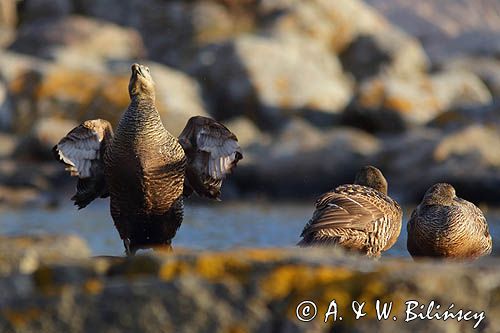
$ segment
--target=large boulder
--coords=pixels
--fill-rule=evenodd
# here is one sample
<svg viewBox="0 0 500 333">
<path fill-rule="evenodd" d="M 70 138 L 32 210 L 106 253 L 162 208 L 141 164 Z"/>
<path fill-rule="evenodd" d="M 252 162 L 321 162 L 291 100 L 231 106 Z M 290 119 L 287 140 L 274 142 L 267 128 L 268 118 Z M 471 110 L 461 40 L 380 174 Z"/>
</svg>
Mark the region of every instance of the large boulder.
<svg viewBox="0 0 500 333">
<path fill-rule="evenodd" d="M 245 35 L 228 42 L 209 47 L 200 53 L 195 73 L 204 86 L 216 117 L 224 118 L 245 115 L 257 122 L 259 126 L 265 129 L 278 129 L 291 115 L 302 115 L 310 111 L 332 115 L 338 114 L 349 101 L 351 94 L 351 82 L 343 73 L 337 58 L 321 46 L 309 43 L 303 39 L 278 39 Z"/>
</svg>

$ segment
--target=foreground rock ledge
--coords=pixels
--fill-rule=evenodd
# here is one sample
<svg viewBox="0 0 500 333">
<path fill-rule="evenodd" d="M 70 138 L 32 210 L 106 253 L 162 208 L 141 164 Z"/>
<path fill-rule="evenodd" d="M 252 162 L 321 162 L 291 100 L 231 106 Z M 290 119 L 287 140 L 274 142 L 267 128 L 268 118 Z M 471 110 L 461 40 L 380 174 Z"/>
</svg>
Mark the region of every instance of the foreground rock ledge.
<svg viewBox="0 0 500 333">
<path fill-rule="evenodd" d="M 378 261 L 372 261 L 335 250 L 305 249 L 245 249 L 221 252 L 178 250 L 173 254 L 144 255 L 131 258 L 108 257 L 82 258 L 78 251 L 70 251 L 70 238 L 74 245 L 84 249 L 73 237 L 53 237 L 47 246 L 56 249 L 55 243 L 67 244 L 68 248 L 60 257 L 37 255 L 26 272 L 14 269 L 16 258 L 6 262 L 9 252 L 2 252 L 2 265 L 14 265 L 0 272 L 0 332 L 7 332 L 305 332 L 330 332 L 333 324 L 335 332 L 388 331 L 411 332 L 417 331 L 440 332 L 471 331 L 477 320 L 416 320 L 405 322 L 406 301 L 414 300 L 426 305 L 433 300 L 441 305 L 440 314 L 452 304 L 454 314 L 460 309 L 486 313 L 476 332 L 500 332 L 500 260 L 491 257 L 475 263 L 458 263 L 426 261 L 416 263 L 408 259 L 384 258 Z M 317 317 L 309 322 L 300 322 L 296 317 L 296 306 L 304 300 L 314 301 L 317 306 Z M 2 237 L 2 251 L 9 246 L 13 247 L 12 253 L 22 253 L 29 244 L 28 237 L 16 238 Z M 389 320 L 377 320 L 374 305 L 377 299 L 386 302 L 392 301 L 393 308 Z M 367 302 L 363 309 L 367 315 L 355 321 L 351 307 L 352 301 Z M 333 298 L 338 306 L 337 322 L 333 322 L 333 315 L 324 323 L 325 314 Z M 43 252 L 39 236 L 36 251 Z"/>
</svg>

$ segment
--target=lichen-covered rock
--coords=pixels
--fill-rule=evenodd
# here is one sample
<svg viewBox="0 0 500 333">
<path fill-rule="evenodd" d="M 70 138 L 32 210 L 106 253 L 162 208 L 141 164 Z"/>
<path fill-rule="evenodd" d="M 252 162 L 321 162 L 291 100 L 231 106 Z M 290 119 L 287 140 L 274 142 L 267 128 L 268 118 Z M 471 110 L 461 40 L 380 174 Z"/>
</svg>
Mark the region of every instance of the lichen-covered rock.
<svg viewBox="0 0 500 333">
<path fill-rule="evenodd" d="M 244 114 L 257 122 L 264 129 L 278 129 L 287 117 L 313 110 L 320 113 L 333 114 L 340 112 L 349 101 L 351 94 L 351 83 L 343 73 L 337 58 L 322 47 L 312 44 L 302 39 L 276 39 L 246 35 L 229 42 L 205 49 L 200 53 L 195 73 L 206 89 L 216 115 L 222 118 L 228 118 Z"/>
<path fill-rule="evenodd" d="M 2 331 L 30 332 L 40 327 L 47 331 L 117 331 L 158 332 L 162 331 L 189 332 L 331 332 L 395 331 L 404 332 L 427 331 L 437 332 L 454 331 L 471 331 L 476 322 L 478 332 L 497 332 L 500 328 L 498 299 L 500 295 L 500 273 L 497 259 L 484 260 L 473 264 L 427 261 L 415 262 L 399 259 L 382 260 L 377 262 L 347 254 L 337 249 L 297 249 L 277 250 L 250 249 L 227 252 L 198 252 L 184 251 L 171 255 L 157 255 L 118 259 L 103 258 L 83 260 L 66 264 L 47 263 L 38 267 L 32 274 L 12 276 L 0 279 L 1 302 L 0 327 Z M 440 314 L 452 304 L 453 314 L 462 309 L 476 313 L 475 319 L 421 320 L 408 320 L 408 302 L 413 300 L 426 305 L 433 301 L 441 306 Z M 299 321 L 296 309 L 305 300 L 314 302 L 317 311 L 310 321 Z M 376 301 L 391 303 L 389 320 L 377 319 Z M 362 309 L 366 315 L 356 320 L 352 308 L 353 302 L 365 303 Z M 332 314 L 324 318 L 333 299 L 338 310 L 335 322 Z M 485 316 L 479 321 L 481 310 Z M 307 312 L 297 311 L 305 317 Z"/>
</svg>

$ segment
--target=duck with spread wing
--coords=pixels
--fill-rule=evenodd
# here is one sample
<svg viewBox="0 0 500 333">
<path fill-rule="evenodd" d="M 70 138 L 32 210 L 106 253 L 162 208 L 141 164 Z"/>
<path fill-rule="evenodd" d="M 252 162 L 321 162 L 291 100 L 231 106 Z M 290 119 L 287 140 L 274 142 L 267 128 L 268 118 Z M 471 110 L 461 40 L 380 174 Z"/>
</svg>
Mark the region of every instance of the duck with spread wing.
<svg viewBox="0 0 500 333">
<path fill-rule="evenodd" d="M 219 200 L 222 182 L 243 156 L 236 136 L 220 123 L 212 119 L 200 116 L 191 117 L 178 139 L 165 130 L 155 105 L 155 87 L 148 67 L 134 63 L 129 85 L 130 105 L 122 116 L 115 131 L 108 121 L 100 119 L 86 121 L 68 133 L 53 149 L 56 158 L 66 165 L 72 176 L 78 177 L 77 190 L 72 199 L 80 209 L 85 207 L 96 198 L 110 197 L 110 209 L 113 220 L 123 242 L 127 255 L 133 255 L 138 249 L 163 246 L 170 248 L 171 242 L 183 220 L 183 198 L 193 192 L 203 197 Z"/>
</svg>

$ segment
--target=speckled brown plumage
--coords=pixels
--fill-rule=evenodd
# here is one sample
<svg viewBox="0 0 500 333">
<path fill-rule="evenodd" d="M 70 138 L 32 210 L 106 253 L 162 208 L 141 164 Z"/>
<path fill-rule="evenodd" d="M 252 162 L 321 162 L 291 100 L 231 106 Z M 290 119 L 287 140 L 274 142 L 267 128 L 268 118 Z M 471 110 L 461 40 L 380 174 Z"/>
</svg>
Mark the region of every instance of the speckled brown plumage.
<svg viewBox="0 0 500 333">
<path fill-rule="evenodd" d="M 147 67 L 134 64 L 129 85 L 131 103 L 121 118 L 114 134 L 108 122 L 100 120 L 90 120 L 73 130 L 54 147 L 57 158 L 67 165 L 73 175 L 79 177 L 79 184 L 99 184 L 99 186 L 77 186 L 77 193 L 73 198 L 80 208 L 84 207 L 95 198 L 109 194 L 111 215 L 128 254 L 133 254 L 137 249 L 146 247 L 169 246 L 183 220 L 183 193 L 190 193 L 194 191 L 203 196 L 218 199 L 223 180 L 231 171 L 242 157 L 241 151 L 236 138 L 227 128 L 212 119 L 204 117 L 194 117 L 189 120 L 179 139 L 171 135 L 164 127 L 155 106 L 155 92 L 154 83 Z M 185 174 L 190 181 L 185 181 Z"/>
<path fill-rule="evenodd" d="M 445 183 L 438 183 L 429 188 L 422 201 L 413 212 L 407 226 L 408 237 L 407 242 L 407 249 L 413 257 L 443 257 L 459 259 L 474 259 L 492 252 L 492 239 L 488 229 L 488 224 L 481 210 L 472 203 L 457 197 L 453 186 Z"/>
<path fill-rule="evenodd" d="M 371 166 L 361 168 L 356 177 L 355 184 L 342 185 L 323 195 L 316 201 L 316 209 L 311 219 L 304 228 L 301 235 L 302 239 L 298 245 L 303 246 L 333 245 L 360 252 L 371 257 L 378 257 L 382 252 L 387 250 L 395 244 L 401 229 L 402 211 L 399 205 L 387 195 L 387 182 L 379 170 Z"/>
</svg>

